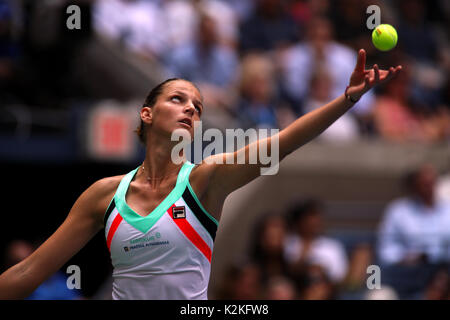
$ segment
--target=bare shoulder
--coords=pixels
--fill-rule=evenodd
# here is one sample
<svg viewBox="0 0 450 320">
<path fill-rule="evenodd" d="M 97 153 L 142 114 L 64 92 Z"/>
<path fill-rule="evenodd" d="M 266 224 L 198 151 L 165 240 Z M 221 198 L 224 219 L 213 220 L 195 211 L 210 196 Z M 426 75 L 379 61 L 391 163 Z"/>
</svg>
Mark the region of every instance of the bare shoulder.
<svg viewBox="0 0 450 320">
<path fill-rule="evenodd" d="M 99 195 L 105 194 L 109 194 L 117 189 L 121 181 L 125 175 L 118 175 L 116 176 L 106 177 L 98 180 L 91 185 L 90 189 L 92 189 L 92 192 L 96 193 Z"/>
<path fill-rule="evenodd" d="M 202 189 L 202 187 L 208 187 L 211 178 L 214 174 L 217 168 L 217 166 L 214 162 L 203 161 L 192 169 L 190 176 L 190 182 L 193 187 L 194 185 L 198 187 L 198 189 Z"/>
<path fill-rule="evenodd" d="M 89 187 L 85 191 L 80 197 L 79 199 L 83 204 L 85 206 L 91 209 L 90 211 L 94 216 L 96 220 L 102 223 L 104 214 L 106 211 L 122 179 L 126 175 L 120 175 L 116 176 L 106 177 L 96 181 Z"/>
</svg>

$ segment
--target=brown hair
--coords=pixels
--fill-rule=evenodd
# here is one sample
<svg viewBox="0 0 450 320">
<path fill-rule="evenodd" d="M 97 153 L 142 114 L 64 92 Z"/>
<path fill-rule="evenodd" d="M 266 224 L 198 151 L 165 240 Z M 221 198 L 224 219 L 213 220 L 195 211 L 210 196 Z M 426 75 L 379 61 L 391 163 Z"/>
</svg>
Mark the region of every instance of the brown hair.
<svg viewBox="0 0 450 320">
<path fill-rule="evenodd" d="M 158 98 L 163 91 L 165 85 L 173 81 L 179 80 L 183 80 L 185 79 L 175 78 L 170 78 L 160 83 L 152 89 L 146 98 L 144 103 L 142 107 L 152 107 L 156 102 Z M 135 131 L 141 143 L 145 145 L 146 143 L 146 124 L 141 120 L 140 124 L 138 127 Z"/>
</svg>

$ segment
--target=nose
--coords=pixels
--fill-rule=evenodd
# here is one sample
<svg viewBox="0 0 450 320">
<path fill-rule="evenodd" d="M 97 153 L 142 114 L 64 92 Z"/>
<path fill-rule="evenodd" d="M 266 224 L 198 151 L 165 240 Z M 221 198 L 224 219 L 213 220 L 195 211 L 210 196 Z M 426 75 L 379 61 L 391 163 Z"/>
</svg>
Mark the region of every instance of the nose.
<svg viewBox="0 0 450 320">
<path fill-rule="evenodd" d="M 193 115 L 195 111 L 195 107 L 193 103 L 191 102 L 193 101 L 187 101 L 189 102 L 185 105 L 184 110 L 185 113 L 191 113 L 189 114 Z"/>
</svg>

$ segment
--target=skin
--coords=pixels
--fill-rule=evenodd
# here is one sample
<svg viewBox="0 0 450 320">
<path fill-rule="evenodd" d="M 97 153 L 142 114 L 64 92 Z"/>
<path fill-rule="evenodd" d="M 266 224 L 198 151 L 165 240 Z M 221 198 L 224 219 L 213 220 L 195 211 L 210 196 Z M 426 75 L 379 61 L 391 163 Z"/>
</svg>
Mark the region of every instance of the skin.
<svg viewBox="0 0 450 320">
<path fill-rule="evenodd" d="M 167 84 L 153 107 L 142 107 L 140 116 L 147 126 L 146 156 L 143 164 L 145 169 L 140 168 L 129 188 L 126 199 L 130 207 L 143 216 L 152 211 L 165 198 L 175 185 L 178 171 L 182 167 L 171 162 L 171 149 L 178 143 L 169 139 L 174 129 L 186 129 L 193 137 L 193 128 L 180 122 L 184 117 L 199 122 L 203 108 L 201 94 L 190 82 L 179 80 Z M 31 293 L 43 282 L 57 271 L 93 237 L 103 228 L 103 216 L 123 176 L 124 175 L 100 179 L 81 194 L 74 204 L 64 222 L 40 247 L 24 260 L 5 271 L 0 277 L 0 299 L 23 299 Z M 231 154 L 219 154 L 210 159 L 206 159 L 192 170 L 190 177 L 190 183 L 206 210 L 219 220 L 221 216 L 224 201 L 229 194 L 256 178 L 260 175 L 261 164 L 217 164 L 216 157 L 222 157 L 223 161 L 228 155 L 237 158 L 241 153 L 249 160 L 250 145 Z M 324 106 L 309 113 L 298 119 L 278 134 L 280 161 L 289 154 L 316 137 L 354 105 L 342 95 Z M 371 70 L 365 70 L 365 50 L 360 50 L 356 66 L 350 80 L 348 94 L 356 100 L 375 85 L 389 80 L 401 70 L 401 66 L 387 70 L 379 70 L 376 64 Z M 254 142 L 258 147 L 261 142 L 268 143 L 270 148 L 271 138 Z"/>
</svg>

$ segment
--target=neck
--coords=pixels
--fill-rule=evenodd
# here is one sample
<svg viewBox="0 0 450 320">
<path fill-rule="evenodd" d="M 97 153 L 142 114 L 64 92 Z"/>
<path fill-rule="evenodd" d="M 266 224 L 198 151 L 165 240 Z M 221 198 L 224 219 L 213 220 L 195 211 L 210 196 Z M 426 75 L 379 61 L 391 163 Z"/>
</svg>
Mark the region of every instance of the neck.
<svg viewBox="0 0 450 320">
<path fill-rule="evenodd" d="M 183 164 L 175 164 L 172 160 L 171 156 L 173 145 L 172 141 L 166 144 L 161 144 L 161 139 L 159 139 L 157 144 L 151 137 L 147 140 L 146 149 L 146 155 L 142 165 L 145 168 L 141 171 L 145 180 L 153 186 L 159 185 L 162 182 L 178 174 L 179 170 Z M 185 159 L 183 155 L 184 161 Z"/>
</svg>

